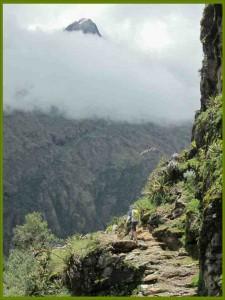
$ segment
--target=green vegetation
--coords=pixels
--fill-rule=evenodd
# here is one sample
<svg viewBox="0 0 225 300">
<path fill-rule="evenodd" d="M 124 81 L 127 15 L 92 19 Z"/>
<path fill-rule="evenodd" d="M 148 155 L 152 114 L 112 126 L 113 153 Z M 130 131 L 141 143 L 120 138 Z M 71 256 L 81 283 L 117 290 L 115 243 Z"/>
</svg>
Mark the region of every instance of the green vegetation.
<svg viewBox="0 0 225 300">
<path fill-rule="evenodd" d="M 201 218 L 202 212 L 207 206 L 211 202 L 217 199 L 221 199 L 222 191 L 222 138 L 221 134 L 222 114 L 222 97 L 218 96 L 210 100 L 210 104 L 206 110 L 199 113 L 196 119 L 193 131 L 193 140 L 189 148 L 184 150 L 177 156 L 176 160 L 171 159 L 170 161 L 162 160 L 156 169 L 152 172 L 144 189 L 144 198 L 137 200 L 134 205 L 145 212 L 142 216 L 143 224 L 147 224 L 152 215 L 156 215 L 158 220 L 164 219 L 163 225 L 159 223 L 154 224 L 159 227 L 155 229 L 155 233 L 160 233 L 170 231 L 184 232 L 180 239 L 188 252 L 194 257 L 198 257 L 198 248 L 199 232 L 201 225 Z"/>
<path fill-rule="evenodd" d="M 209 105 L 206 111 L 201 112 L 198 116 L 195 122 L 195 130 L 197 134 L 195 137 L 197 146 L 201 146 L 205 148 L 206 148 L 216 140 L 221 137 L 222 133 L 222 95 L 212 98 L 210 98 Z"/>
<path fill-rule="evenodd" d="M 145 188 L 145 194 L 147 194 L 148 198 L 150 198 L 152 203 L 153 203 L 157 206 L 165 203 L 169 201 L 169 187 L 170 189 L 169 174 L 168 170 L 166 167 L 167 163 L 163 160 L 161 160 L 158 166 L 151 174 L 148 180 L 147 184 Z"/>
<path fill-rule="evenodd" d="M 83 238 L 77 235 L 75 235 L 67 239 L 64 247 L 61 247 L 52 249 L 51 253 L 50 254 L 49 269 L 52 276 L 63 274 L 63 273 L 66 269 L 68 266 L 69 261 L 72 257 L 76 257 L 81 259 L 85 257 L 89 254 L 94 251 L 100 246 L 100 242 L 98 239 L 98 234 L 91 234 L 89 238 L 87 237 Z"/>
<path fill-rule="evenodd" d="M 198 287 L 199 283 L 199 274 L 196 274 L 198 275 L 193 276 L 190 286 L 193 287 Z"/>
<path fill-rule="evenodd" d="M 14 246 L 18 249 L 22 250 L 33 249 L 38 249 L 49 248 L 50 246 L 53 242 L 57 242 L 58 240 L 51 232 L 46 221 L 43 220 L 43 218 L 39 212 L 34 212 L 25 216 L 25 224 L 23 225 L 17 226 L 14 230 L 14 235 L 13 240 Z"/>
<path fill-rule="evenodd" d="M 97 249 L 101 249 L 99 233 L 95 233 L 84 236 L 75 235 L 67 239 L 63 246 L 61 241 L 53 235 L 48 227 L 47 222 L 43 220 L 40 213 L 34 212 L 26 216 L 24 224 L 16 227 L 14 231 L 14 236 L 13 238 L 15 246 L 5 263 L 4 274 L 4 294 L 7 296 L 41 296 L 48 295 L 69 296 L 70 294 L 66 287 L 65 280 L 65 275 L 67 270 L 70 265 L 71 261 L 78 261 L 83 259 L 89 255 Z M 58 241 L 62 244 L 57 245 Z"/>
<path fill-rule="evenodd" d="M 149 212 L 154 212 L 156 207 L 156 205 L 147 197 L 143 197 L 139 199 L 134 203 L 134 207 L 140 210 L 140 212 L 151 211 Z"/>
<path fill-rule="evenodd" d="M 153 218 L 153 235 L 163 242 L 170 243 L 170 247 L 184 247 L 193 258 L 198 258 L 198 250 L 199 230 L 201 226 L 201 218 L 202 212 L 210 202 L 221 199 L 222 189 L 222 139 L 220 130 L 221 122 L 221 97 L 216 97 L 206 111 L 200 113 L 196 120 L 194 131 L 194 139 L 188 149 L 168 161 L 162 160 L 156 169 L 151 173 L 144 190 L 144 196 L 138 199 L 133 205 L 140 211 L 141 225 L 147 225 L 150 219 Z M 42 217 L 40 213 L 35 212 L 26 216 L 24 224 L 16 227 L 14 231 L 13 241 L 15 249 L 11 251 L 4 267 L 4 294 L 8 296 L 19 295 L 34 295 L 38 296 L 51 295 L 70 295 L 69 291 L 65 287 L 65 275 L 73 263 L 88 259 L 90 255 L 102 250 L 101 236 L 99 232 L 83 236 L 78 234 L 69 237 L 62 246 L 62 241 L 55 237 L 49 228 L 47 223 Z M 113 232 L 116 227 L 116 232 L 122 237 L 127 233 L 126 216 L 113 218 L 105 232 Z M 104 284 L 107 279 L 99 275 L 94 282 L 99 285 Z M 192 279 L 191 286 L 196 287 L 199 283 L 198 275 Z M 117 172 L 113 172 L 114 176 L 117 177 Z M 87 193 L 85 199 L 89 198 Z M 81 217 L 80 222 L 84 222 Z"/>
<path fill-rule="evenodd" d="M 111 222 L 106 226 L 106 232 L 109 233 L 113 231 L 114 226 L 116 226 L 116 231 L 119 232 L 123 232 L 123 233 L 127 231 L 126 221 L 127 217 L 128 216 L 123 216 L 119 217 L 116 217 L 112 218 Z"/>
<path fill-rule="evenodd" d="M 32 254 L 27 252 L 15 249 L 10 255 L 5 265 L 4 280 L 4 292 L 5 296 L 12 296 L 16 295 L 19 296 L 28 295 L 32 295 L 35 288 L 38 271 L 38 263 Z"/>
<path fill-rule="evenodd" d="M 25 215 L 33 211 L 43 211 L 50 227 L 59 237 L 66 237 L 72 235 L 76 232 L 81 233 L 99 230 L 103 230 L 105 226 L 113 216 L 118 216 L 125 213 L 130 204 L 139 196 L 142 188 L 146 181 L 149 174 L 156 166 L 161 152 L 167 155 L 177 149 L 182 149 L 189 142 L 190 136 L 191 124 L 186 124 L 175 126 L 161 126 L 151 123 L 144 123 L 136 124 L 98 119 L 72 120 L 64 117 L 53 107 L 51 113 L 47 114 L 39 111 L 26 112 L 20 111 L 14 111 L 4 114 L 4 247 L 4 254 L 7 255 L 12 241 L 12 229 L 15 225 L 15 219 L 18 225 L 23 223 Z M 159 151 L 140 155 L 150 145 L 154 145 Z M 14 172 L 13 177 L 11 170 L 12 164 Z"/>
<path fill-rule="evenodd" d="M 187 203 L 186 208 L 186 212 L 199 213 L 199 207 L 200 203 L 198 199 L 192 199 L 191 201 Z"/>
<path fill-rule="evenodd" d="M 14 231 L 14 235 L 13 239 L 15 247 L 11 252 L 5 263 L 4 274 L 4 294 L 7 296 L 26 296 L 24 295 L 33 296 L 56 295 L 67 295 L 68 292 L 63 285 L 61 280 L 56 278 L 52 280 L 49 266 L 51 255 L 51 247 L 53 243 L 59 241 L 51 232 L 48 228 L 47 222 L 43 220 L 40 213 L 35 212 L 26 216 L 24 225 L 17 226 Z"/>
</svg>

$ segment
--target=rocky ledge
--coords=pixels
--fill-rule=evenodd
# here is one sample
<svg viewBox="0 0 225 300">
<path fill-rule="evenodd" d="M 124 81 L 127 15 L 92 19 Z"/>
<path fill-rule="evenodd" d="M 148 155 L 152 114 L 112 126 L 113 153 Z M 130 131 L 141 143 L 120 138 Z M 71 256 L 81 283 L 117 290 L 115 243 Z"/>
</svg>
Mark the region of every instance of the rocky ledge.
<svg viewBox="0 0 225 300">
<path fill-rule="evenodd" d="M 95 236 L 95 242 L 98 241 L 83 257 L 81 248 L 78 255 L 74 251 L 70 256 L 62 273 L 54 274 L 54 270 L 52 270 L 55 277 L 63 279 L 67 287 L 73 296 L 86 296 L 109 295 L 124 296 L 128 295 L 139 296 L 192 296 L 197 295 L 197 290 L 195 282 L 198 277 L 198 262 L 189 257 L 186 251 L 181 249 L 174 251 L 168 250 L 165 244 L 156 240 L 148 230 L 140 228 L 138 232 L 138 242 L 137 244 L 126 237 L 123 239 L 119 239 L 116 234 L 112 234 L 100 233 L 97 238 Z M 68 245 L 57 252 L 58 256 L 62 255 Z M 87 241 L 89 237 L 83 237 L 82 239 Z M 85 242 L 84 247 L 87 252 L 87 245 Z"/>
</svg>

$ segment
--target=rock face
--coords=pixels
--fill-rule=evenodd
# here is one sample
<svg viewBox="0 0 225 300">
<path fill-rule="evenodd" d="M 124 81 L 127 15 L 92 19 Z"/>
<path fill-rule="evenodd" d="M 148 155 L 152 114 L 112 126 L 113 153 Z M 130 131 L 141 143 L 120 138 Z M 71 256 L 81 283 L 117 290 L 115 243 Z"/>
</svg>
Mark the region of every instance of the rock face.
<svg viewBox="0 0 225 300">
<path fill-rule="evenodd" d="M 199 291 L 201 295 L 221 295 L 222 254 L 222 194 L 217 194 L 210 202 L 208 205 L 203 203 L 203 221 L 200 233 L 200 238 L 199 242 L 200 248 L 200 289 Z M 206 5 L 201 23 L 201 39 L 203 46 L 204 57 L 202 70 L 201 71 L 201 111 L 205 110 L 210 106 L 211 96 L 214 96 L 222 92 L 222 66 L 221 62 L 222 56 L 222 4 L 213 5 Z M 209 184 L 205 180 L 203 196 L 209 189 Z M 194 127 L 195 136 L 201 136 L 197 129 Z M 205 146 L 210 147 L 209 142 L 205 142 Z"/>
<path fill-rule="evenodd" d="M 70 32 L 75 31 L 81 31 L 85 34 L 89 33 L 90 34 L 95 34 L 101 37 L 101 35 L 96 24 L 90 19 L 83 18 L 78 21 L 76 21 L 66 27 L 65 30 Z"/>
<path fill-rule="evenodd" d="M 163 250 L 160 243 L 146 230 L 139 228 L 138 239 L 138 248 L 130 247 L 132 241 L 123 240 L 117 239 L 116 235 L 106 234 L 99 236 L 102 243 L 106 239 L 107 243 L 100 244 L 97 248 L 90 252 L 85 257 L 71 256 L 63 273 L 56 275 L 62 279 L 73 296 L 130 296 L 192 296 L 196 295 L 197 289 L 193 284 L 193 280 L 198 273 L 198 262 L 189 257 L 184 251 L 181 256 L 179 251 L 173 251 Z M 124 247 L 118 247 L 116 253 L 114 253 L 114 247 L 123 244 Z M 59 251 L 57 255 L 62 255 Z"/>
<path fill-rule="evenodd" d="M 222 58 L 222 5 L 218 4 L 214 5 L 210 4 L 211 5 L 206 5 L 201 22 L 201 32 L 200 37 L 203 47 L 204 57 L 202 65 L 201 74 L 201 83 L 200 87 L 201 91 L 201 109 L 205 110 L 210 100 L 210 97 L 222 93 L 222 66 L 221 62 Z"/>
<path fill-rule="evenodd" d="M 66 283 L 73 296 L 85 296 L 92 295 L 90 296 L 103 295 L 130 295 L 131 292 L 140 281 L 141 276 L 143 272 L 141 268 L 137 269 L 132 266 L 125 263 L 124 256 L 112 254 L 110 251 L 102 249 L 98 249 L 92 252 L 86 257 L 78 261 L 75 257 L 71 257 L 67 271 Z"/>
<path fill-rule="evenodd" d="M 182 247 L 182 243 L 180 240 L 180 239 L 183 235 L 183 231 L 176 228 L 176 229 L 168 227 L 169 226 L 163 225 L 165 226 L 161 226 L 153 231 L 153 236 L 158 240 L 166 244 L 169 250 L 177 250 Z"/>
<path fill-rule="evenodd" d="M 117 240 L 119 241 L 112 242 L 112 249 L 113 253 L 125 253 L 129 252 L 134 249 L 137 248 L 137 244 L 134 241 L 130 240 Z"/>
<path fill-rule="evenodd" d="M 200 290 L 200 295 L 208 295 L 212 296 L 217 295 L 221 295 L 222 291 L 222 202 L 219 198 L 218 201 L 213 201 L 208 207 L 204 209 L 203 218 L 203 223 L 201 228 L 200 237 L 200 277 L 201 281 Z"/>
</svg>

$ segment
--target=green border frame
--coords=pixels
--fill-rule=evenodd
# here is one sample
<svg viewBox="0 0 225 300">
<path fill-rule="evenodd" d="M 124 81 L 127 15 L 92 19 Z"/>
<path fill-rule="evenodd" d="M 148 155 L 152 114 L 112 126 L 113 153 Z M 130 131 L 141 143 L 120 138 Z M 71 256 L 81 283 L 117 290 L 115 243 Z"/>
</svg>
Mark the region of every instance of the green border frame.
<svg viewBox="0 0 225 300">
<path fill-rule="evenodd" d="M 225 44 L 225 23 L 224 19 L 225 13 L 225 4 L 224 0 L 175 0 L 135 0 L 88 0 L 84 1 L 74 0 L 45 0 L 0 0 L 0 48 L 1 52 L 0 63 L 0 89 L 1 93 L 0 104 L 0 299 L 14 299 L 19 300 L 32 298 L 28 296 L 3 297 L 3 292 L 3 4 L 92 4 L 90 3 L 97 4 L 222 4 L 222 12 L 223 16 L 222 21 L 222 29 L 223 27 L 222 37 L 223 45 Z M 187 296 L 179 297 L 176 296 L 172 297 L 160 297 L 160 299 L 194 299 L 205 300 L 206 298 L 210 300 L 223 299 L 225 295 L 225 280 L 224 278 L 225 270 L 225 208 L 224 203 L 225 187 L 224 181 L 225 177 L 225 156 L 223 151 L 223 191 L 222 212 L 222 218 L 223 222 L 222 225 L 223 235 L 222 233 L 223 241 L 223 248 L 222 269 L 223 279 L 222 286 L 223 296 L 218 297 L 214 296 L 196 296 L 191 297 Z M 74 298 L 78 298 L 90 300 L 95 299 L 105 299 L 108 297 L 72 297 Z M 223 149 L 224 151 L 225 141 L 225 129 L 224 118 L 223 120 L 222 132 L 223 140 Z M 222 65 L 223 75 L 225 72 L 225 66 L 224 64 L 225 52 L 223 47 Z M 119 297 L 113 296 L 109 298 L 115 298 L 119 300 L 130 298 L 134 298 L 137 299 L 137 297 Z M 58 298 L 55 296 L 46 296 L 44 299 L 52 300 Z M 225 106 L 223 102 L 223 117 L 225 112 Z M 35 297 L 36 300 L 43 299 L 43 297 Z M 148 299 L 152 297 L 143 297 L 142 298 Z M 223 88 L 224 86 L 224 75 L 223 76 Z M 65 297 L 57 297 L 61 299 Z M 224 96 L 224 89 L 223 91 L 223 98 Z"/>
</svg>

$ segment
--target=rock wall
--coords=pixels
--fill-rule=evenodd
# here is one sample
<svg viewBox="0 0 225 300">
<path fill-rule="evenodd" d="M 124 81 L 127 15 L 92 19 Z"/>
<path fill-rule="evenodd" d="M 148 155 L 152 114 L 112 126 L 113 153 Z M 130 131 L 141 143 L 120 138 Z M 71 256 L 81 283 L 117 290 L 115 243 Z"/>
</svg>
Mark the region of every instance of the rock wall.
<svg viewBox="0 0 225 300">
<path fill-rule="evenodd" d="M 202 207 L 202 224 L 200 232 L 200 238 L 199 242 L 200 252 L 200 276 L 199 295 L 221 295 L 222 291 L 222 238 L 222 192 L 219 197 L 210 201 L 211 202 L 206 205 L 203 200 Z M 210 97 L 220 94 L 222 91 L 222 12 L 222 5 L 219 4 L 215 5 L 210 4 L 205 7 L 201 24 L 201 39 L 203 46 L 204 57 L 201 72 L 201 111 L 205 111 L 209 106 L 211 101 L 212 101 Z M 202 198 L 207 191 L 207 182 L 205 182 L 205 191 L 202 196 Z M 197 130 L 194 125 L 195 136 L 198 135 Z M 209 150 L 210 144 L 206 143 L 205 147 Z"/>
<path fill-rule="evenodd" d="M 143 272 L 142 268 L 136 268 L 130 264 L 130 265 L 123 260 L 127 256 L 123 252 L 124 249 L 119 249 L 121 253 L 114 253 L 114 247 L 104 249 L 98 248 L 82 259 L 72 256 L 69 261 L 66 279 L 66 284 L 68 288 L 73 296 L 100 296 L 98 295 L 110 296 L 114 295 L 119 296 L 125 296 L 130 295 L 135 288 L 140 283 Z M 126 241 L 123 243 L 126 247 L 128 243 L 128 249 L 130 252 L 133 248 L 129 248 L 129 244 L 136 244 L 132 241 Z"/>
<path fill-rule="evenodd" d="M 201 109 L 204 110 L 207 108 L 211 96 L 214 96 L 222 92 L 222 66 L 221 62 L 222 58 L 222 5 L 218 4 L 214 5 L 210 4 L 211 5 L 206 5 L 201 22 L 201 32 L 200 37 L 203 47 L 204 57 L 202 65 L 201 74 L 201 82 L 200 86 L 201 94 Z"/>
</svg>

